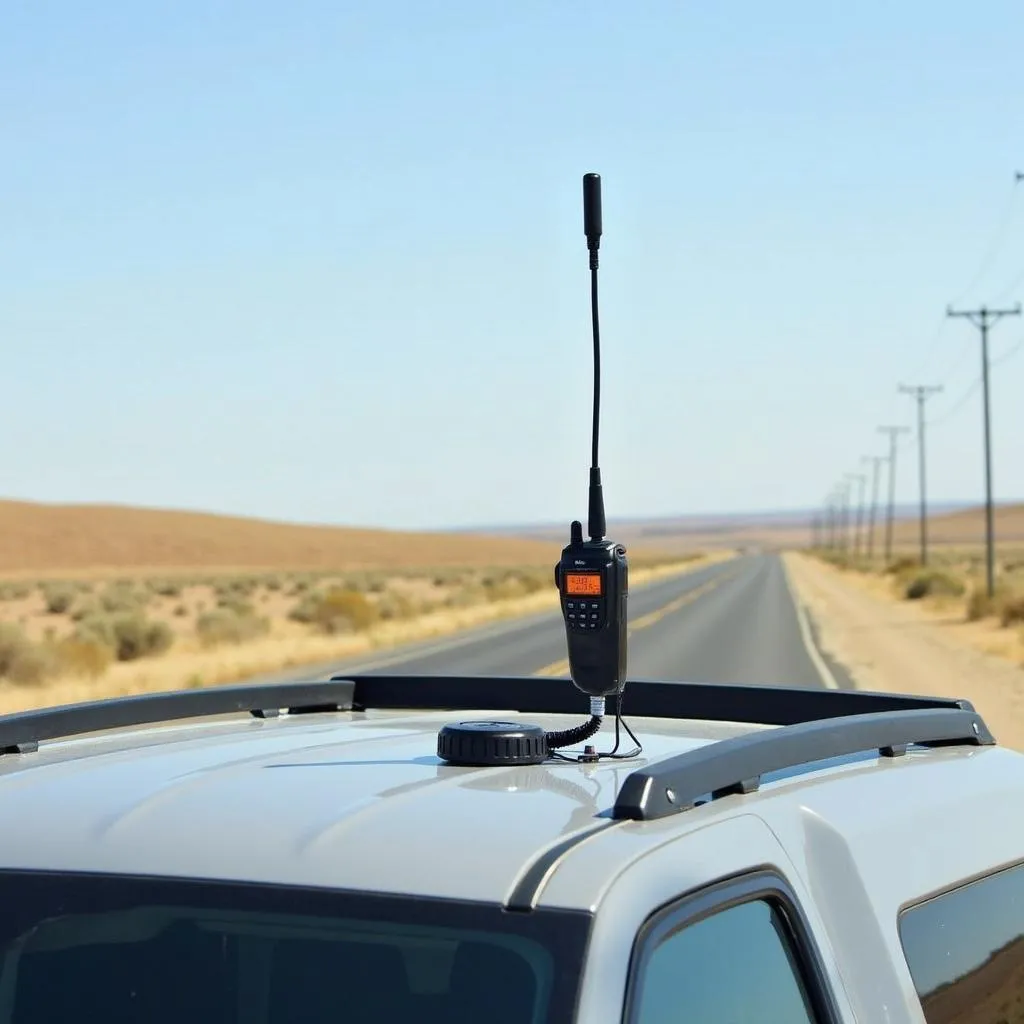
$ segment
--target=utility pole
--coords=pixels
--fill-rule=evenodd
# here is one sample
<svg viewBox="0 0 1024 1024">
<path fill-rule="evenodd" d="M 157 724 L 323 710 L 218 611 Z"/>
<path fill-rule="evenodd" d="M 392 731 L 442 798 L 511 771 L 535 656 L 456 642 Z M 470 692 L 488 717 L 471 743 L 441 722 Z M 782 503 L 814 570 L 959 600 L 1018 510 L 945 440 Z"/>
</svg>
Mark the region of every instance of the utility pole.
<svg viewBox="0 0 1024 1024">
<path fill-rule="evenodd" d="M 835 551 L 842 552 L 845 548 L 843 491 L 841 485 L 837 484 L 834 488 L 833 493 L 833 497 L 835 513 Z"/>
<path fill-rule="evenodd" d="M 864 456 L 861 461 L 873 463 L 871 501 L 869 515 L 867 546 L 867 557 L 869 562 L 873 561 L 876 512 L 877 508 L 880 466 L 886 458 L 882 456 Z"/>
<path fill-rule="evenodd" d="M 828 531 L 828 537 L 827 546 L 830 551 L 834 551 L 837 544 L 837 517 L 836 496 L 834 492 L 827 497 Z"/>
<path fill-rule="evenodd" d="M 844 539 L 843 496 L 843 488 L 838 484 L 836 484 L 836 551 L 841 552 L 846 546 Z"/>
<path fill-rule="evenodd" d="M 987 594 L 990 598 L 994 596 L 995 585 L 994 550 L 994 515 L 992 491 L 991 430 L 989 379 L 988 339 L 989 328 L 1005 316 L 1021 316 L 1021 307 L 1019 302 L 1016 307 L 1009 309 L 989 309 L 984 306 L 977 310 L 954 311 L 951 307 L 947 307 L 947 316 L 967 318 L 980 330 L 982 345 L 982 364 L 986 497 Z"/>
<path fill-rule="evenodd" d="M 888 506 L 885 541 L 885 558 L 887 565 L 892 559 L 894 509 L 895 501 L 895 486 L 897 438 L 900 434 L 909 433 L 909 428 L 901 426 L 880 426 L 879 432 L 888 434 L 890 438 Z"/>
<path fill-rule="evenodd" d="M 838 486 L 840 507 L 840 549 L 845 556 L 848 549 L 849 539 L 849 481 L 846 480 Z"/>
<path fill-rule="evenodd" d="M 919 471 L 920 535 L 920 558 L 922 566 L 927 565 L 927 518 L 926 485 L 925 430 L 924 405 L 928 397 L 941 392 L 943 387 L 921 385 L 909 386 L 900 384 L 899 392 L 911 395 L 916 399 L 918 408 Z"/>
<path fill-rule="evenodd" d="M 866 479 L 865 474 L 850 473 L 846 476 L 849 484 L 859 481 L 858 501 L 854 525 L 853 552 L 855 561 L 860 557 L 862 528 L 864 507 L 864 495 Z"/>
</svg>

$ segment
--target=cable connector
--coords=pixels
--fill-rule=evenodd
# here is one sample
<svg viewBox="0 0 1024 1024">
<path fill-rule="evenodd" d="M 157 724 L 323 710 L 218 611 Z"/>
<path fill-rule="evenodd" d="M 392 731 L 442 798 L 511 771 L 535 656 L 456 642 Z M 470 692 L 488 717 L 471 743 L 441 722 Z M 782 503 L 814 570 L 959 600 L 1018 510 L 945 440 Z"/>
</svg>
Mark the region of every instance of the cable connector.
<svg viewBox="0 0 1024 1024">
<path fill-rule="evenodd" d="M 598 732 L 602 725 L 604 714 L 604 698 L 597 698 L 591 697 L 591 719 L 586 723 L 567 730 L 555 732 L 548 732 L 546 735 L 547 747 L 550 754 L 560 748 L 572 746 L 587 740 Z M 595 713 L 594 708 L 600 706 L 600 713 Z"/>
</svg>

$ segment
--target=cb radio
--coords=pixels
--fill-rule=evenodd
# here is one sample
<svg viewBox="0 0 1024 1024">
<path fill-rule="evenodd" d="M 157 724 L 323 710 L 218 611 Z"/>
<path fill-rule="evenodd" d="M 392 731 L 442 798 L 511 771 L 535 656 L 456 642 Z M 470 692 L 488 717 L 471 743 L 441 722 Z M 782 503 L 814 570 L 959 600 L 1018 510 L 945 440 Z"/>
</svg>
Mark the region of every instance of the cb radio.
<svg viewBox="0 0 1024 1024">
<path fill-rule="evenodd" d="M 605 539 L 606 524 L 598 450 L 600 402 L 600 342 L 598 296 L 598 253 L 602 231 L 601 176 L 591 172 L 583 177 L 584 229 L 589 255 L 594 366 L 592 449 L 589 485 L 588 540 L 584 540 L 580 521 L 571 522 L 569 543 L 563 550 L 554 572 L 566 629 L 571 679 L 577 688 L 592 698 L 592 715 L 602 714 L 605 697 L 621 694 L 625 683 L 627 663 L 627 617 L 628 567 L 624 545 Z"/>
<path fill-rule="evenodd" d="M 575 687 L 590 698 L 590 719 L 577 727 L 551 733 L 538 725 L 504 721 L 455 722 L 446 724 L 438 733 L 438 756 L 449 764 L 481 766 L 538 764 L 550 758 L 588 762 L 604 758 L 628 760 L 642 752 L 641 745 L 621 716 L 622 694 L 626 682 L 628 570 L 625 547 L 605 538 L 606 523 L 598 456 L 600 396 L 600 350 L 597 273 L 602 221 L 600 175 L 591 172 L 583 176 L 584 228 L 589 252 L 594 362 L 593 422 L 589 494 L 588 540 L 584 540 L 581 522 L 572 521 L 569 541 L 553 571 L 566 630 L 571 680 Z M 608 696 L 618 697 L 615 708 L 615 745 L 611 751 L 597 753 L 589 744 L 579 756 L 564 755 L 560 750 L 587 741 L 601 729 Z M 635 742 L 635 750 L 619 753 L 620 725 Z"/>
</svg>

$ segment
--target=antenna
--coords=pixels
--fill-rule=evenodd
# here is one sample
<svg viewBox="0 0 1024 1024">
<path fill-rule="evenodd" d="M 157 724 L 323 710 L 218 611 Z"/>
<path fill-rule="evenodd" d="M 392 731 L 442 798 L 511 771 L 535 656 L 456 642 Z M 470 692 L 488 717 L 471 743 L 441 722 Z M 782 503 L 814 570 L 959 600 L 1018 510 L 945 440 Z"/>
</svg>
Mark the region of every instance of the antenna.
<svg viewBox="0 0 1024 1024">
<path fill-rule="evenodd" d="M 438 734 L 438 755 L 451 764 L 498 765 L 538 764 L 549 759 L 595 761 L 605 757 L 624 761 L 640 754 L 643 748 L 621 716 L 621 699 L 626 683 L 628 635 L 627 624 L 628 567 L 624 545 L 605 539 L 606 523 L 599 461 L 600 371 L 600 338 L 598 300 L 599 245 L 602 232 L 601 178 L 594 172 L 583 176 L 584 228 L 589 254 L 594 366 L 592 452 L 589 480 L 588 525 L 590 539 L 584 541 L 582 523 L 575 519 L 570 526 L 570 543 L 564 548 L 554 573 L 567 637 L 569 673 L 575 687 L 589 698 L 590 717 L 588 722 L 563 731 L 547 732 L 541 726 L 516 722 L 462 722 L 446 724 Z M 608 696 L 615 698 L 615 747 L 610 751 L 598 753 L 589 743 L 579 755 L 562 754 L 560 749 L 584 743 L 601 730 Z M 635 743 L 635 750 L 619 754 L 620 726 Z"/>
<path fill-rule="evenodd" d="M 599 457 L 600 400 L 601 382 L 598 283 L 599 249 L 602 230 L 601 177 L 596 173 L 587 173 L 583 178 L 584 216 L 584 231 L 587 242 L 591 280 L 591 303 L 594 369 L 592 448 L 589 487 L 588 531 L 592 541 L 600 541 L 605 537 L 606 525 Z"/>
</svg>

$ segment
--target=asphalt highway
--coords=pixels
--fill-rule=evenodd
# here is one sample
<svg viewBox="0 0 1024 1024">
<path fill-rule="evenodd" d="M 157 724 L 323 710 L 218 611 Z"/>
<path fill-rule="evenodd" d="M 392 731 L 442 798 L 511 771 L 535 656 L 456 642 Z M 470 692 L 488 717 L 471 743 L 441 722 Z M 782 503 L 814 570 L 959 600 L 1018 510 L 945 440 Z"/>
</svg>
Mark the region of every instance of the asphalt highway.
<svg viewBox="0 0 1024 1024">
<path fill-rule="evenodd" d="M 629 597 L 629 678 L 684 681 L 847 688 L 850 684 L 842 668 L 822 658 L 814 642 L 812 627 L 797 606 L 782 560 L 774 554 L 746 555 L 680 576 L 632 588 Z M 565 628 L 555 609 L 540 615 L 489 625 L 436 641 L 412 644 L 373 656 L 318 667 L 316 675 L 323 678 L 323 670 L 352 673 L 567 676 Z M 301 677 L 312 677 L 308 668 Z"/>
</svg>

